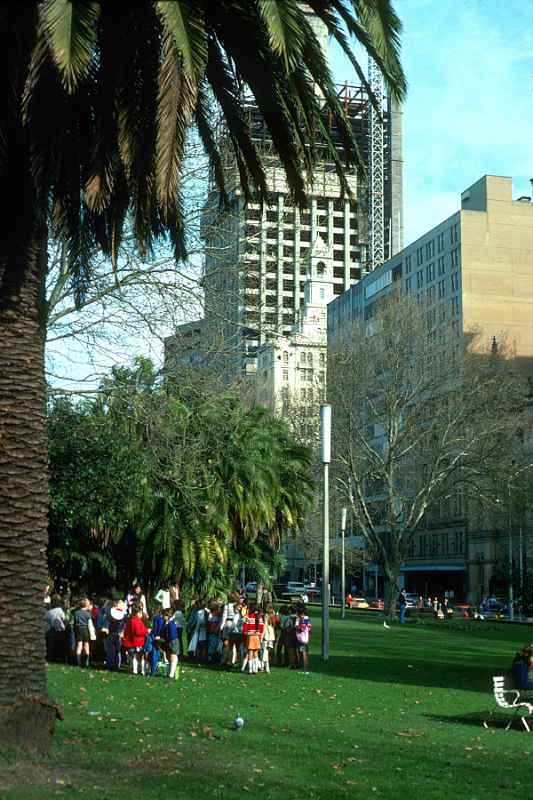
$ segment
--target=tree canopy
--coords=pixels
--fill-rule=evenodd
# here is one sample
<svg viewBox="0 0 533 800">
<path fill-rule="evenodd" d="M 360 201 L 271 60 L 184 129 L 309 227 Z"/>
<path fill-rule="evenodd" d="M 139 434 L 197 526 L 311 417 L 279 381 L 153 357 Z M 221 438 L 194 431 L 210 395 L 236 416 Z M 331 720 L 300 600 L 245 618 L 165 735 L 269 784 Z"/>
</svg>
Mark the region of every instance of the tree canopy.
<svg viewBox="0 0 533 800">
<path fill-rule="evenodd" d="M 240 563 L 248 563 L 263 580 L 279 570 L 281 545 L 287 535 L 299 531 L 313 502 L 309 451 L 293 442 L 285 425 L 261 408 L 245 409 L 236 397 L 207 391 L 205 385 L 175 385 L 157 381 L 151 363 L 139 358 L 133 368 L 118 368 L 105 382 L 98 398 L 75 403 L 59 399 L 52 404 L 49 415 L 51 483 L 49 563 L 52 573 L 59 578 L 105 586 L 141 575 L 148 585 L 175 580 L 205 592 L 227 589 L 236 576 Z"/>
</svg>

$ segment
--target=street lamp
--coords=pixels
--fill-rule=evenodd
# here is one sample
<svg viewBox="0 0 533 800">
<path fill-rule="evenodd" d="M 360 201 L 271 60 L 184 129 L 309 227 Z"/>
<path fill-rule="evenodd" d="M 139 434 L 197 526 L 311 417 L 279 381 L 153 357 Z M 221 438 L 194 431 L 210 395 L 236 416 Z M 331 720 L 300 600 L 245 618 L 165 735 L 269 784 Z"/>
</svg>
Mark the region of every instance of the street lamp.
<svg viewBox="0 0 533 800">
<path fill-rule="evenodd" d="M 342 605 L 341 618 L 345 620 L 345 608 L 346 604 L 345 599 L 346 595 L 345 576 L 345 537 L 347 513 L 346 507 L 343 507 L 341 513 L 341 601 Z"/>
<path fill-rule="evenodd" d="M 329 575 L 329 466 L 331 459 L 331 404 L 321 404 L 320 409 L 320 432 L 321 458 L 323 466 L 323 554 L 322 577 L 322 658 L 326 663 L 329 659 L 329 602 L 330 598 Z"/>
<path fill-rule="evenodd" d="M 510 621 L 514 621 L 514 606 L 513 583 L 513 560 L 512 537 L 511 501 L 511 484 L 509 479 L 507 484 L 508 492 L 508 568 L 509 572 L 508 585 L 508 595 L 509 617 Z"/>
</svg>

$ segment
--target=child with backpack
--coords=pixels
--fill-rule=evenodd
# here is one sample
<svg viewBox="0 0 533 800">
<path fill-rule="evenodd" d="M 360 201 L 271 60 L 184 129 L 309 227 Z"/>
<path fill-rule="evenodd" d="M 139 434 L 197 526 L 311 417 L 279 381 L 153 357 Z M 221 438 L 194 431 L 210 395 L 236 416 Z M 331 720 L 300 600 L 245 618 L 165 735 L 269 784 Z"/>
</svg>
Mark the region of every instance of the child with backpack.
<svg viewBox="0 0 533 800">
<path fill-rule="evenodd" d="M 150 657 L 150 676 L 153 677 L 157 671 L 161 655 L 161 648 L 162 644 L 161 635 L 166 622 L 162 612 L 162 608 L 159 604 L 156 608 L 152 623 L 152 627 L 147 642 L 146 652 L 148 652 Z"/>
<path fill-rule="evenodd" d="M 300 663 L 303 668 L 303 674 L 309 674 L 309 647 L 310 637 L 312 626 L 304 606 L 298 608 L 297 616 L 297 620 L 295 628 L 296 633 L 297 647 Z"/>
</svg>

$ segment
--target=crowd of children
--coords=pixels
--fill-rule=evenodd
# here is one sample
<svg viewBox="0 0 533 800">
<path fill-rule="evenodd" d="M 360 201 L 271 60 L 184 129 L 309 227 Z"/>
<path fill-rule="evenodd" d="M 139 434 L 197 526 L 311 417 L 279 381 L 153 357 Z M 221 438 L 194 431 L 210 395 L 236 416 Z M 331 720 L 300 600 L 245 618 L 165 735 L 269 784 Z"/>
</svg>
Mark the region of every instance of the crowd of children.
<svg viewBox="0 0 533 800">
<path fill-rule="evenodd" d="M 126 664 L 134 675 L 155 675 L 161 668 L 171 680 L 179 676 L 179 662 L 185 659 L 229 670 L 239 669 L 250 674 L 269 672 L 271 665 L 284 666 L 308 673 L 311 624 L 304 604 L 281 606 L 277 612 L 271 604 L 248 603 L 244 593 L 233 592 L 225 598 L 206 602 L 201 599 L 194 600 L 188 610 L 180 599 L 156 601 L 150 615 L 145 597 L 140 586 L 135 585 L 124 601 L 116 594 L 94 603 L 87 596 L 72 604 L 57 595 L 52 598 L 46 616 L 46 636 L 47 656 L 48 660 L 71 661 L 79 666 L 89 666 L 91 661 L 103 661 L 107 669 L 116 671 Z"/>
</svg>

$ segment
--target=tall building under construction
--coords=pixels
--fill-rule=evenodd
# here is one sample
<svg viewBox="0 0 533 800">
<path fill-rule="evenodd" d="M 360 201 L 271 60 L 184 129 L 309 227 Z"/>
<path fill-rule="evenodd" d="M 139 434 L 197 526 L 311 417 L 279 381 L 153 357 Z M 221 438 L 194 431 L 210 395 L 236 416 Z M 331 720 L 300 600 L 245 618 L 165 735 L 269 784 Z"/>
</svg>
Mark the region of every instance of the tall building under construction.
<svg viewBox="0 0 533 800">
<path fill-rule="evenodd" d="M 303 301 L 306 270 L 310 248 L 319 235 L 333 253 L 334 295 L 340 294 L 359 281 L 363 276 L 403 247 L 402 174 L 402 113 L 397 104 L 384 94 L 382 80 L 378 70 L 371 63 L 368 79 L 381 110 L 376 110 L 365 87 L 346 84 L 338 86 L 338 95 L 356 136 L 366 169 L 363 178 L 354 173 L 348 176 L 352 197 L 343 196 L 334 164 L 325 160 L 317 165 L 312 183 L 308 188 L 308 205 L 303 210 L 292 204 L 283 168 L 275 154 L 268 131 L 252 98 L 243 102 L 256 145 L 265 166 L 269 193 L 267 205 L 245 201 L 240 188 L 237 166 L 231 164 L 227 171 L 230 208 L 220 210 L 217 190 L 212 186 L 207 199 L 203 224 L 205 251 L 204 282 L 205 296 L 205 318 L 202 329 L 202 347 L 216 357 L 220 370 L 229 381 L 255 374 L 257 349 L 267 341 L 289 333 Z M 178 330 L 167 346 L 186 355 L 187 343 Z M 201 359 L 195 342 L 190 362 Z M 334 138 L 336 133 L 325 110 L 325 119 Z M 327 47 L 327 38 L 317 29 L 317 36 Z"/>
</svg>

